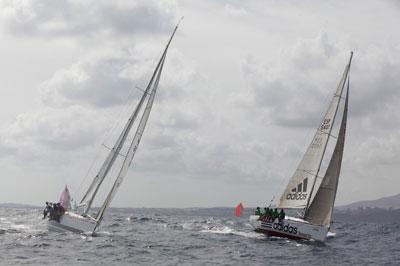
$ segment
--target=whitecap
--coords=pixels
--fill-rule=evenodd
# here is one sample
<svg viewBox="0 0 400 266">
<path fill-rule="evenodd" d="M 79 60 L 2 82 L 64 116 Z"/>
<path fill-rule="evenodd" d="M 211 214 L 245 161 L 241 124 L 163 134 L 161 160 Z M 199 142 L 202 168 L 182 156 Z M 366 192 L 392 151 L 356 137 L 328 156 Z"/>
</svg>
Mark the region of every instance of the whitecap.
<svg viewBox="0 0 400 266">
<path fill-rule="evenodd" d="M 328 231 L 327 236 L 327 238 L 331 238 L 336 237 L 336 234 L 337 233 L 333 232 Z"/>
</svg>

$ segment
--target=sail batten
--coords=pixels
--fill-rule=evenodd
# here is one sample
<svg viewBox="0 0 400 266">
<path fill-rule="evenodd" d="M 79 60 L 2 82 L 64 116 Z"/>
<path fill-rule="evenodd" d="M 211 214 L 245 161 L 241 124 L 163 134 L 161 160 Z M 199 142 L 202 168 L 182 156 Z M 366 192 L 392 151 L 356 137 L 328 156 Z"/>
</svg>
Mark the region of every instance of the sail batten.
<svg viewBox="0 0 400 266">
<path fill-rule="evenodd" d="M 286 208 L 305 209 L 308 207 L 314 188 L 316 180 L 317 179 L 328 141 L 331 136 L 331 132 L 336 116 L 338 108 L 346 82 L 347 77 L 351 62 L 352 54 L 351 54 L 350 59 L 345 69 L 329 106 L 312 140 L 305 153 L 296 170 L 279 200 L 278 204 L 278 208 Z M 299 190 L 300 186 L 304 187 L 304 180 L 308 181 L 307 191 Z"/>
</svg>

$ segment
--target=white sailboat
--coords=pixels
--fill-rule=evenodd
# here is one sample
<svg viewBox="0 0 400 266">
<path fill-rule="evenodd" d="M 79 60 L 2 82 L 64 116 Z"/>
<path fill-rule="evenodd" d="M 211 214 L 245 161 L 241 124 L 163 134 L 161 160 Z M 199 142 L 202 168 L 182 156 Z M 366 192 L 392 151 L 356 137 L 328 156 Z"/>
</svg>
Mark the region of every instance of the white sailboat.
<svg viewBox="0 0 400 266">
<path fill-rule="evenodd" d="M 80 201 L 79 206 L 83 208 L 82 212 L 67 211 L 57 220 L 53 219 L 48 221 L 48 229 L 54 231 L 69 231 L 93 234 L 100 224 L 106 211 L 128 171 L 141 139 L 150 114 L 160 79 L 168 48 L 176 32 L 180 22 L 179 22 L 174 29 L 148 84 L 137 106 L 126 123 L 115 144 L 109 153 L 103 164 L 84 195 Z M 105 178 L 112 168 L 124 145 L 135 121 L 140 111 L 147 99 L 147 102 L 141 118 L 139 122 L 135 133 L 121 167 L 112 187 L 100 208 L 93 217 L 88 213 L 91 211 L 93 202 Z"/>
<path fill-rule="evenodd" d="M 269 235 L 297 239 L 302 239 L 324 241 L 330 228 L 332 215 L 338 184 L 344 147 L 347 117 L 349 88 L 349 73 L 353 52 L 351 52 L 350 58 L 326 113 L 319 127 L 318 127 L 313 139 L 282 195 L 276 207 L 280 209 L 295 211 L 299 213 L 298 217 L 291 217 L 287 215 L 282 219 L 264 219 L 263 216 L 255 215 L 250 216 L 250 222 L 255 226 L 255 230 Z M 315 188 L 316 182 L 319 177 L 321 164 L 324 157 L 328 142 L 332 138 L 336 138 L 331 134 L 340 103 L 343 99 L 344 104 L 341 122 L 334 150 L 331 156 L 328 166 L 316 193 L 313 193 Z"/>
</svg>

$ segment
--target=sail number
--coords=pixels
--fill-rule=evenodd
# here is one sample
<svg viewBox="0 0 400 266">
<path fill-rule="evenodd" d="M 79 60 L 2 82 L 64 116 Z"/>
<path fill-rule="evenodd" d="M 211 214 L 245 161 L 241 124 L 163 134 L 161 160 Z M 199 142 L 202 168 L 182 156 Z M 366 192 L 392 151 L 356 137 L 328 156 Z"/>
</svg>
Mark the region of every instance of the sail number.
<svg viewBox="0 0 400 266">
<path fill-rule="evenodd" d="M 330 128 L 330 124 L 331 120 L 330 118 L 325 118 L 327 119 L 324 119 L 320 128 L 320 130 L 328 130 Z"/>
<path fill-rule="evenodd" d="M 288 193 L 286 197 L 287 200 L 305 200 L 307 197 L 307 193 L 293 192 L 295 193 Z"/>
</svg>

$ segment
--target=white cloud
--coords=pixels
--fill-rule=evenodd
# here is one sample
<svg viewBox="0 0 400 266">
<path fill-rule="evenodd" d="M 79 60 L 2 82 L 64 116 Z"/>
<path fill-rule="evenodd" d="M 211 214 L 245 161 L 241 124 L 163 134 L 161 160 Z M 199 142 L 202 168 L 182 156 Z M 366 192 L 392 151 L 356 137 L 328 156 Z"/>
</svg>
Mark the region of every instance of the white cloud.
<svg viewBox="0 0 400 266">
<path fill-rule="evenodd" d="M 241 7 L 239 7 L 229 4 L 225 4 L 224 9 L 224 11 L 227 15 L 235 17 L 241 17 L 247 15 L 248 13 L 245 8 Z"/>
</svg>

